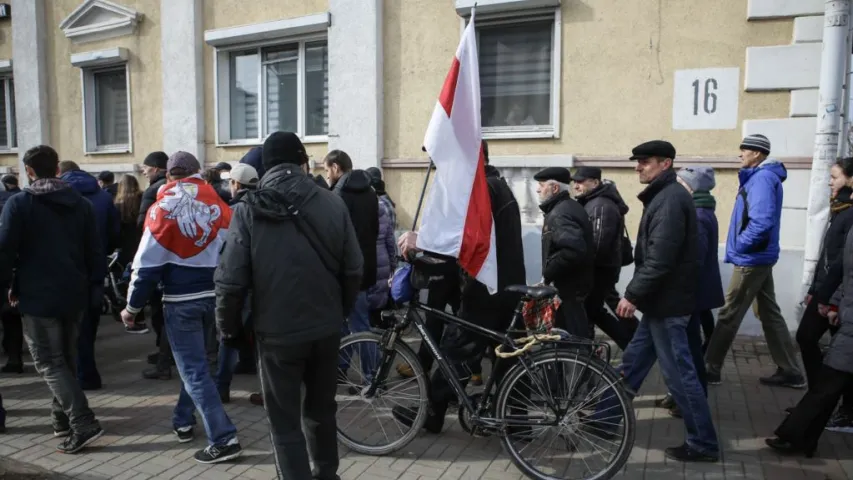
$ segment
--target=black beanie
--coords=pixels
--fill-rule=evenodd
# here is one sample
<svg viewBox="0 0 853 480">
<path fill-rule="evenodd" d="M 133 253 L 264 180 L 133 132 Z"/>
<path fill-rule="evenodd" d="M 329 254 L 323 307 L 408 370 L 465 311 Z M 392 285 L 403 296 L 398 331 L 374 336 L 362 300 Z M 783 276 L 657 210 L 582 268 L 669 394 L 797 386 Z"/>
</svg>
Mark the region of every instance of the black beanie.
<svg viewBox="0 0 853 480">
<path fill-rule="evenodd" d="M 302 143 L 295 133 L 278 131 L 271 134 L 264 143 L 262 150 L 262 162 L 265 170 L 268 170 L 277 165 L 287 163 L 299 165 L 307 163 L 308 158 Z"/>
<path fill-rule="evenodd" d="M 157 168 L 164 170 L 167 168 L 168 156 L 167 154 L 161 151 L 156 151 L 148 154 L 143 162 L 144 165 Z"/>
</svg>

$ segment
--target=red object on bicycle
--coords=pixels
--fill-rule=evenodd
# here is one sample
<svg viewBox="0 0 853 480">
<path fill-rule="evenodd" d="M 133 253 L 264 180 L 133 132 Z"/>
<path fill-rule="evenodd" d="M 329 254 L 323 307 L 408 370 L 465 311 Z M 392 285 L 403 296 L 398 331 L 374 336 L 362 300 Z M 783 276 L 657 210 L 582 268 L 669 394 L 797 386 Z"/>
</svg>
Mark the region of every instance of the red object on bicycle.
<svg viewBox="0 0 853 480">
<path fill-rule="evenodd" d="M 535 333 L 549 333 L 553 327 L 554 323 L 554 318 L 561 303 L 560 297 L 556 296 L 551 298 L 535 299 L 526 301 L 522 309 L 522 314 L 526 329 L 530 332 Z"/>
</svg>

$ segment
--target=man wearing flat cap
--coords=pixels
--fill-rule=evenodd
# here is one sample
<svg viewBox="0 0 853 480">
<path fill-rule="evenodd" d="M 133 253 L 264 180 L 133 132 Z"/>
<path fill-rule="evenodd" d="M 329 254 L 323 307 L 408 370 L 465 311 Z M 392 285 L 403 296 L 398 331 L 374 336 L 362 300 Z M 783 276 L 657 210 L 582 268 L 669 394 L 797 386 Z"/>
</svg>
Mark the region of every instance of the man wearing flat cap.
<svg viewBox="0 0 853 480">
<path fill-rule="evenodd" d="M 575 336 L 589 338 L 591 334 L 584 303 L 593 281 L 593 264 L 594 254 L 592 225 L 584 208 L 569 195 L 570 171 L 562 167 L 549 167 L 536 174 L 534 178 L 538 183 L 537 192 L 544 217 L 542 236 L 542 269 L 543 281 L 557 288 L 562 302 L 560 308 L 561 320 L 555 325 Z"/>
<path fill-rule="evenodd" d="M 719 446 L 708 403 L 692 358 L 686 330 L 695 307 L 695 293 L 699 271 L 697 253 L 697 218 L 691 194 L 678 183 L 673 164 L 676 153 L 670 142 L 658 140 L 644 143 L 634 148 L 631 160 L 635 160 L 640 183 L 647 186 L 638 196 L 644 207 L 636 240 L 634 274 L 616 311 L 620 317 L 629 318 L 639 309 L 643 314 L 640 325 L 624 354 L 621 369 L 625 381 L 633 391 L 637 392 L 657 359 L 666 384 L 678 408 L 683 414 L 686 430 L 686 440 L 683 445 L 665 449 L 665 456 L 678 461 L 698 462 L 716 462 L 719 457 Z"/>
<path fill-rule="evenodd" d="M 618 293 L 613 294 L 623 263 L 624 252 L 622 247 L 625 229 L 624 215 L 630 210 L 611 181 L 602 181 L 601 168 L 583 166 L 576 169 L 572 176 L 575 198 L 586 210 L 593 228 L 593 242 L 595 253 L 594 281 L 592 289 L 584 304 L 591 323 L 597 326 L 615 342 L 624 351 L 633 336 L 638 324 L 635 318 L 621 320 L 616 318 L 604 308 L 606 298 L 615 298 L 618 302 Z M 615 301 L 611 308 L 616 309 Z"/>
</svg>

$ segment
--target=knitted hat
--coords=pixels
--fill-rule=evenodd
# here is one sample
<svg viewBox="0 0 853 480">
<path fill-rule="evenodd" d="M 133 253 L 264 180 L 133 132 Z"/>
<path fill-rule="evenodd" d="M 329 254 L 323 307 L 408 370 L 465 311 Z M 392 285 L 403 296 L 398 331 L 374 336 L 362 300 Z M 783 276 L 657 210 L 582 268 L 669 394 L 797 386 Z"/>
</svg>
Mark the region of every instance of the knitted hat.
<svg viewBox="0 0 853 480">
<path fill-rule="evenodd" d="M 178 151 L 171 155 L 168 160 L 166 169 L 170 174 L 191 175 L 197 173 L 202 169 L 196 157 L 190 153 L 182 151 Z"/>
<path fill-rule="evenodd" d="M 299 165 L 307 163 L 308 159 L 303 144 L 296 134 L 291 132 L 286 132 L 278 131 L 271 134 L 264 143 L 262 153 L 262 160 L 265 171 L 277 165 L 287 163 Z"/>
<path fill-rule="evenodd" d="M 677 173 L 678 177 L 682 179 L 694 192 L 710 192 L 715 186 L 715 174 L 713 168 L 702 166 L 696 167 L 685 167 L 680 169 Z"/>
<path fill-rule="evenodd" d="M 164 170 L 167 168 L 168 155 L 161 151 L 156 151 L 148 154 L 143 162 L 144 165 L 157 168 Z"/>
<path fill-rule="evenodd" d="M 739 148 L 743 150 L 748 150 L 755 151 L 769 155 L 771 150 L 771 144 L 768 138 L 760 134 L 756 134 L 752 135 L 749 135 L 744 138 Z"/>
</svg>

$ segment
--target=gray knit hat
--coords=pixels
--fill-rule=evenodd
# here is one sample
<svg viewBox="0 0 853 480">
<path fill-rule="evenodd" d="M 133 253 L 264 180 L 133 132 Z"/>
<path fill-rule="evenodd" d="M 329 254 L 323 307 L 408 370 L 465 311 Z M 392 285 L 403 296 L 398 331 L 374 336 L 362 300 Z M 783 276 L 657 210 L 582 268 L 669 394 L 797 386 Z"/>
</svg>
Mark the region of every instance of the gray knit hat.
<svg viewBox="0 0 853 480">
<path fill-rule="evenodd" d="M 172 154 L 169 158 L 167 164 L 167 172 L 171 174 L 190 175 L 197 173 L 201 170 L 200 164 L 193 154 L 183 151 L 179 151 Z"/>
<path fill-rule="evenodd" d="M 768 138 L 761 134 L 747 135 L 740 144 L 740 149 L 745 150 L 750 150 L 755 151 L 769 155 L 771 150 L 771 144 Z"/>
<path fill-rule="evenodd" d="M 710 192 L 715 186 L 715 173 L 712 167 L 698 166 L 696 167 L 685 167 L 680 169 L 677 173 L 678 177 L 688 185 L 695 192 Z"/>
</svg>

